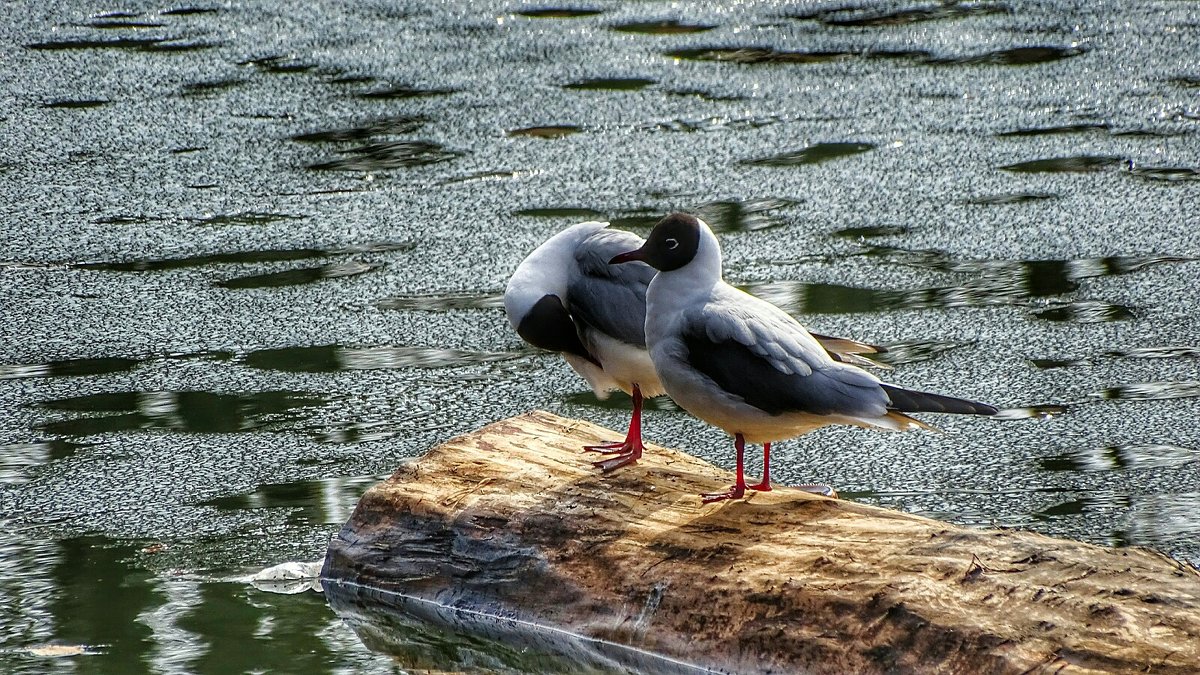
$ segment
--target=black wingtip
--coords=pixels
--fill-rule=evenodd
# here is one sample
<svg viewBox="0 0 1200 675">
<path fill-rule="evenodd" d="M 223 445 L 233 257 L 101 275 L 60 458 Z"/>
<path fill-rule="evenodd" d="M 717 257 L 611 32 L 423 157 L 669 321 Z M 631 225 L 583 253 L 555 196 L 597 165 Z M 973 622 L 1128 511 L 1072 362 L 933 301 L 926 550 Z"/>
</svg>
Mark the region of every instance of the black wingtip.
<svg viewBox="0 0 1200 675">
<path fill-rule="evenodd" d="M 957 414 L 994 415 L 998 413 L 998 409 L 988 404 L 936 394 L 911 390 L 884 384 L 882 387 L 891 400 L 892 404 L 889 408 L 899 412 L 927 412 Z"/>
</svg>

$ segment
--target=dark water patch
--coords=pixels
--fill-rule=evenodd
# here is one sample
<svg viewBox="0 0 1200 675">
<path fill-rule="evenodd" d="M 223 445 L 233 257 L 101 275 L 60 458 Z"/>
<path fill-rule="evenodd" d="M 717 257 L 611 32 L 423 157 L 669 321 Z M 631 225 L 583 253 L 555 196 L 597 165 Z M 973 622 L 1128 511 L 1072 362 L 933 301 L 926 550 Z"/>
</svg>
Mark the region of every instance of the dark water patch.
<svg viewBox="0 0 1200 675">
<path fill-rule="evenodd" d="M 872 360 L 891 366 L 922 362 L 931 360 L 953 350 L 968 346 L 974 343 L 966 342 L 915 341 L 887 344 L 885 352 L 869 355 Z"/>
<path fill-rule="evenodd" d="M 535 8 L 519 10 L 514 14 L 530 18 L 578 18 L 595 16 L 603 13 L 603 10 L 592 8 L 560 8 L 548 7 L 546 8 Z"/>
<path fill-rule="evenodd" d="M 413 244 L 371 244 L 364 246 L 341 249 L 318 249 L 314 248 L 294 249 L 263 249 L 229 252 L 222 252 L 177 258 L 149 259 L 115 262 L 76 263 L 73 267 L 86 270 L 128 272 L 157 271 L 181 269 L 219 264 L 240 264 L 293 261 L 327 257 L 349 253 L 363 252 L 407 250 L 412 248 Z"/>
<path fill-rule="evenodd" d="M 944 272 L 984 276 L 981 282 L 998 283 L 1021 288 L 1024 294 L 1036 297 L 1057 295 L 1077 290 L 1082 279 L 1122 275 L 1133 273 L 1149 267 L 1167 263 L 1190 262 L 1191 258 L 1176 256 L 1116 256 L 1101 258 L 1030 260 L 958 260 L 941 251 L 910 251 L 893 247 L 875 246 L 868 254 L 892 259 L 903 264 Z"/>
<path fill-rule="evenodd" d="M 357 126 L 340 128 L 295 135 L 291 139 L 300 142 L 311 142 L 330 143 L 360 141 L 383 135 L 395 135 L 411 133 L 420 129 L 428 121 L 426 117 L 416 116 L 398 116 L 379 119 Z"/>
<path fill-rule="evenodd" d="M 699 89 L 675 89 L 669 90 L 665 93 L 677 96 L 694 96 L 707 101 L 718 102 L 727 102 L 744 101 L 747 97 L 740 95 L 730 95 L 714 94 L 708 91 Z"/>
<path fill-rule="evenodd" d="M 746 165 L 780 167 L 817 164 L 836 159 L 865 153 L 875 148 L 876 144 L 866 143 L 820 143 L 795 151 L 759 158 L 743 160 L 739 163 Z"/>
<path fill-rule="evenodd" d="M 328 80 L 332 84 L 340 85 L 363 84 L 370 84 L 376 82 L 378 78 L 367 75 L 344 74 L 340 74 Z"/>
<path fill-rule="evenodd" d="M 1071 134 L 1096 131 L 1107 132 L 1111 129 L 1108 124 L 1101 123 L 1065 125 L 1046 127 L 1021 128 L 995 134 L 999 138 L 1022 137 L 1031 137 L 1048 135 Z"/>
<path fill-rule="evenodd" d="M 111 19 L 101 19 L 84 24 L 88 27 L 99 29 L 134 29 L 161 28 L 167 25 L 159 22 L 147 21 L 137 21 L 126 18 L 119 19 L 113 18 Z"/>
<path fill-rule="evenodd" d="M 41 107 L 49 109 L 82 109 L 100 107 L 111 103 L 106 99 L 69 99 L 67 100 L 58 100 L 45 103 Z"/>
<path fill-rule="evenodd" d="M 838 27 L 872 27 L 897 26 L 932 21 L 957 19 L 1010 13 L 1010 9 L 1007 5 L 988 3 L 969 3 L 949 2 L 944 4 L 892 10 L 849 8 L 829 10 L 807 15 L 799 15 L 793 18 L 814 18 L 826 25 Z"/>
<path fill-rule="evenodd" d="M 166 16 L 186 16 L 216 13 L 220 11 L 220 9 L 213 7 L 184 6 L 177 8 L 169 9 L 161 11 L 160 14 Z"/>
<path fill-rule="evenodd" d="M 1019 66 L 1054 62 L 1084 54 L 1087 50 L 1078 46 L 1030 46 L 998 50 L 976 55 L 949 57 L 931 57 L 926 61 L 933 64 L 950 65 L 1010 65 Z"/>
<path fill-rule="evenodd" d="M 578 81 L 563 85 L 563 89 L 588 90 L 627 91 L 639 90 L 656 83 L 656 80 L 641 78 L 592 78 Z"/>
<path fill-rule="evenodd" d="M 24 45 L 27 49 L 56 51 L 67 50 L 103 49 L 123 49 L 145 51 L 151 50 L 161 43 L 165 42 L 168 38 L 113 38 L 105 39 L 52 40 Z"/>
<path fill-rule="evenodd" d="M 637 209 L 620 213 L 608 219 L 611 226 L 618 229 L 635 230 L 649 230 L 668 213 L 654 209 Z"/>
<path fill-rule="evenodd" d="M 100 357 L 94 358 L 67 359 L 34 364 L 0 364 L 0 380 L 13 379 L 57 377 L 91 376 L 131 370 L 141 364 L 143 360 L 117 357 Z"/>
<path fill-rule="evenodd" d="M 376 476 L 357 476 L 348 478 L 328 478 L 287 483 L 260 484 L 253 492 L 216 498 L 197 504 L 225 511 L 237 511 L 267 509 L 284 509 L 289 511 L 288 521 L 293 524 L 328 525 L 341 525 L 348 517 L 354 505 L 365 491 L 382 479 Z"/>
<path fill-rule="evenodd" d="M 184 84 L 180 92 L 181 96 L 188 97 L 199 97 L 214 94 L 240 86 L 245 83 L 245 80 L 233 78 L 228 78 L 224 79 L 196 82 Z"/>
<path fill-rule="evenodd" d="M 854 58 L 877 59 L 910 59 L 923 60 L 929 57 L 929 52 L 917 50 L 872 50 L 850 51 L 783 51 L 770 48 L 748 47 L 722 47 L 720 48 L 702 48 L 682 49 L 665 52 L 666 56 L 677 59 L 710 62 L 724 62 L 748 65 L 761 64 L 800 64 L 823 63 L 838 60 Z"/>
<path fill-rule="evenodd" d="M 575 125 L 544 125 L 542 126 L 537 126 L 506 130 L 506 135 L 511 136 L 533 137 L 550 139 L 563 137 L 583 131 L 583 128 Z"/>
<path fill-rule="evenodd" d="M 257 350 L 243 355 L 240 360 L 244 365 L 258 369 L 289 372 L 340 372 L 344 371 L 411 368 L 446 368 L 510 360 L 525 355 L 520 352 L 479 352 L 418 346 L 346 346 L 334 344 L 326 345 Z"/>
<path fill-rule="evenodd" d="M 1019 193 L 987 195 L 971 198 L 965 201 L 969 204 L 982 205 L 997 205 L 1018 204 L 1056 199 L 1058 196 L 1051 193 L 1029 192 L 1017 192 Z"/>
<path fill-rule="evenodd" d="M 331 445 L 353 445 L 370 443 L 393 438 L 402 434 L 410 434 L 412 429 L 400 420 L 386 420 L 369 422 L 352 422 L 340 425 L 329 426 L 310 432 L 310 436 L 315 442 Z"/>
<path fill-rule="evenodd" d="M 799 203 L 794 200 L 779 198 L 766 198 L 735 201 L 719 201 L 709 202 L 693 209 L 695 213 L 711 226 L 717 232 L 753 231 L 777 227 L 785 223 L 784 219 L 774 212 L 792 207 Z"/>
<path fill-rule="evenodd" d="M 172 148 L 169 152 L 176 155 L 187 154 L 204 151 L 208 149 L 207 146 L 194 146 L 190 147 Z"/>
<path fill-rule="evenodd" d="M 1105 123 L 1082 123 L 1080 124 L 1040 127 L 1022 128 L 996 134 L 998 138 L 1034 137 L 1052 135 L 1064 135 L 1095 132 L 1099 132 L 1115 137 L 1137 137 L 1158 138 L 1169 137 L 1176 134 L 1146 129 L 1114 130 L 1111 126 Z"/>
<path fill-rule="evenodd" d="M 504 306 L 502 293 L 472 292 L 474 293 L 450 293 L 395 296 L 376 301 L 374 304 L 378 309 L 397 310 L 431 311 L 438 312 L 456 310 L 483 309 L 498 309 Z"/>
<path fill-rule="evenodd" d="M 1088 364 L 1087 360 L 1073 359 L 1039 358 L 1029 358 L 1030 363 L 1035 367 L 1041 370 L 1045 370 L 1075 367 Z"/>
<path fill-rule="evenodd" d="M 1016 163 L 999 167 L 1001 170 L 1024 173 L 1057 172 L 1092 172 L 1104 170 L 1121 168 L 1127 165 L 1127 160 L 1121 157 L 1106 155 L 1082 155 L 1076 156 L 1042 159 Z"/>
<path fill-rule="evenodd" d="M 234 214 L 222 214 L 194 220 L 197 225 L 208 226 L 258 226 L 294 220 L 302 220 L 308 216 L 266 212 L 243 212 Z"/>
<path fill-rule="evenodd" d="M 1039 460 L 1040 468 L 1047 471 L 1070 471 L 1083 472 L 1175 468 L 1187 465 L 1200 460 L 1200 451 L 1190 448 L 1168 444 L 1132 444 L 1130 445 L 1111 445 L 1100 447 L 1081 448 Z"/>
<path fill-rule="evenodd" d="M 716 25 L 687 23 L 672 19 L 659 21 L 639 21 L 617 24 L 611 27 L 615 31 L 641 34 L 664 35 L 689 34 L 704 32 L 714 29 Z"/>
<path fill-rule="evenodd" d="M 1170 83 L 1183 87 L 1194 88 L 1200 88 L 1200 76 L 1180 76 L 1169 80 Z"/>
<path fill-rule="evenodd" d="M 1000 409 L 991 419 L 1011 421 L 1033 419 L 1048 419 L 1068 413 L 1068 407 L 1060 404 L 1040 404 L 1030 406 Z"/>
<path fill-rule="evenodd" d="M 244 66 L 250 65 L 265 73 L 283 74 L 302 73 L 310 71 L 316 68 L 316 64 L 299 60 L 290 55 L 272 55 L 248 59 L 238 62 L 237 65 Z"/>
<path fill-rule="evenodd" d="M 614 391 L 605 399 L 598 398 L 593 391 L 587 390 L 570 394 L 562 398 L 565 403 L 593 408 L 616 410 L 632 410 L 632 398 L 627 394 L 620 391 Z M 644 402 L 644 410 L 667 411 L 681 411 L 680 407 L 666 395 L 653 398 L 647 398 Z"/>
<path fill-rule="evenodd" d="M 88 413 L 87 417 L 44 423 L 37 428 L 48 433 L 69 436 L 84 436 L 105 433 L 152 429 L 190 433 L 232 433 L 274 426 L 307 418 L 332 399 L 327 395 L 296 391 L 268 391 L 248 393 L 218 393 L 202 391 L 148 391 L 95 394 L 52 400 L 40 404 L 44 409 Z"/>
<path fill-rule="evenodd" d="M 1098 301 L 1084 300 L 1054 306 L 1044 310 L 1034 312 L 1033 315 L 1039 318 L 1059 322 L 1096 323 L 1129 320 L 1135 319 L 1136 315 L 1132 309 L 1125 306 Z"/>
<path fill-rule="evenodd" d="M 856 240 L 860 239 L 881 237 L 900 236 L 906 235 L 911 231 L 907 226 L 884 225 L 877 226 L 868 226 L 845 228 L 834 231 L 833 236 L 841 238 L 852 239 Z"/>
<path fill-rule="evenodd" d="M 190 52 L 210 49 L 219 46 L 217 43 L 198 41 L 187 41 L 170 40 L 157 43 L 148 49 L 148 51 L 157 52 Z"/>
<path fill-rule="evenodd" d="M 397 85 L 381 89 L 373 90 L 359 93 L 357 97 L 373 100 L 390 100 L 420 98 L 447 95 L 455 93 L 455 89 L 433 88 L 420 88 L 403 85 Z"/>
<path fill-rule="evenodd" d="M 1150 180 L 1173 183 L 1200 180 L 1200 169 L 1184 167 L 1145 167 L 1134 165 L 1131 169 L 1131 173 L 1138 177 Z"/>
<path fill-rule="evenodd" d="M 763 116 L 732 118 L 727 116 L 713 116 L 696 120 L 682 119 L 677 119 L 667 122 L 659 122 L 643 127 L 653 131 L 694 133 L 723 129 L 754 129 L 778 123 L 783 120 L 777 116 Z"/>
<path fill-rule="evenodd" d="M 320 266 L 291 269 L 275 272 L 235 277 L 215 282 L 214 286 L 230 289 L 243 289 L 274 288 L 308 284 L 323 280 L 343 278 L 361 275 L 383 267 L 384 263 L 356 261 L 352 260 L 326 264 Z"/>
<path fill-rule="evenodd" d="M 824 314 L 869 313 L 902 310 L 1021 305 L 1030 298 L 1060 295 L 1078 290 L 1081 279 L 1129 273 L 1165 259 L 1143 259 L 1139 262 L 1126 262 L 1133 259 L 1115 258 L 1068 261 L 950 261 L 941 257 L 906 259 L 905 264 L 968 275 L 959 286 L 894 290 L 794 281 L 780 281 L 749 284 L 747 290 L 776 304 L 794 314 Z M 1081 301 L 1044 309 L 1036 314 L 1041 319 L 1084 322 L 1121 320 L 1134 317 L 1131 309 L 1122 306 L 1090 301 Z"/>
<path fill-rule="evenodd" d="M 598 220 L 603 219 L 604 215 L 602 212 L 591 209 L 584 208 L 562 207 L 560 208 L 550 207 L 548 208 L 537 208 L 523 209 L 513 212 L 513 215 L 518 216 L 541 218 L 570 218 L 586 220 Z"/>
<path fill-rule="evenodd" d="M 1164 400 L 1195 397 L 1200 396 L 1200 382 L 1191 381 L 1171 382 L 1156 382 L 1128 384 L 1107 388 L 1093 395 L 1106 400 Z"/>
<path fill-rule="evenodd" d="M 1148 359 L 1191 358 L 1200 357 L 1200 347 L 1143 347 L 1105 352 L 1109 356 L 1125 358 Z"/>
<path fill-rule="evenodd" d="M 1132 506 L 1133 501 L 1129 496 L 1119 495 L 1105 495 L 1103 496 L 1092 496 L 1065 501 L 1031 514 L 1034 519 L 1042 521 L 1050 521 L 1080 515 L 1086 512 L 1102 511 L 1127 510 Z"/>
<path fill-rule="evenodd" d="M 517 178 L 523 174 L 527 175 L 531 172 L 524 171 L 502 170 L 496 170 L 492 171 L 484 170 L 457 176 L 445 179 L 438 184 L 443 185 L 449 185 L 481 181 L 507 180 Z"/>
<path fill-rule="evenodd" d="M 464 153 L 447 149 L 440 144 L 430 141 L 417 140 L 413 141 L 386 141 L 372 143 L 358 147 L 340 151 L 346 157 L 310 164 L 307 168 L 314 170 L 360 171 L 366 172 L 427 165 L 449 161 L 463 155 Z"/>
<path fill-rule="evenodd" d="M 113 11 L 98 13 L 92 16 L 91 18 L 99 20 L 108 19 L 132 19 L 141 16 L 141 14 L 137 12 L 117 10 L 119 11 Z"/>
</svg>

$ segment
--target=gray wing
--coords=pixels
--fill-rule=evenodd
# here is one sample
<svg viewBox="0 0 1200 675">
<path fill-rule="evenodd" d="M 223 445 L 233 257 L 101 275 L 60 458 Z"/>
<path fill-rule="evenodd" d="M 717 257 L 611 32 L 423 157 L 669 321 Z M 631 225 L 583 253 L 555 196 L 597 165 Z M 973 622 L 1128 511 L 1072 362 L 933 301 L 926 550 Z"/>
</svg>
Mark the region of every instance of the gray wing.
<svg viewBox="0 0 1200 675">
<path fill-rule="evenodd" d="M 889 400 L 878 379 L 858 368 L 833 360 L 821 345 L 801 326 L 777 308 L 747 295 L 736 302 L 719 302 L 685 314 L 681 337 L 691 366 L 711 379 L 724 390 L 741 398 L 751 405 L 773 415 L 791 412 L 877 417 L 887 414 Z"/>
<path fill-rule="evenodd" d="M 642 239 L 628 232 L 606 229 L 598 232 L 581 243 L 575 250 L 575 264 L 568 282 L 567 295 L 568 310 L 582 326 L 590 327 L 622 342 L 644 347 L 645 343 L 646 290 L 657 271 L 642 262 L 610 265 L 609 260 L 618 254 L 639 248 L 644 243 Z"/>
</svg>

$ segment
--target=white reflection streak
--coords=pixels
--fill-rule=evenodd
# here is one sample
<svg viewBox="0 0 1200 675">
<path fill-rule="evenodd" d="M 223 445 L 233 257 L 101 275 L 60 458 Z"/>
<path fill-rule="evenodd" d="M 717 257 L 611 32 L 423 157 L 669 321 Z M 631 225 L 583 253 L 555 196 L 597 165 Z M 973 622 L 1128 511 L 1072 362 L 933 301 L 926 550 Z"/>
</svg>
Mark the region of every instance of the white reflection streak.
<svg viewBox="0 0 1200 675">
<path fill-rule="evenodd" d="M 201 657 L 207 649 L 207 645 L 199 635 L 180 627 L 179 621 L 202 604 L 201 598 L 200 583 L 194 580 L 177 579 L 157 582 L 155 590 L 166 596 L 166 602 L 151 611 L 143 611 L 136 620 L 150 628 L 154 645 L 149 658 L 151 671 L 156 673 L 171 674 L 192 672 L 188 664 Z"/>
</svg>

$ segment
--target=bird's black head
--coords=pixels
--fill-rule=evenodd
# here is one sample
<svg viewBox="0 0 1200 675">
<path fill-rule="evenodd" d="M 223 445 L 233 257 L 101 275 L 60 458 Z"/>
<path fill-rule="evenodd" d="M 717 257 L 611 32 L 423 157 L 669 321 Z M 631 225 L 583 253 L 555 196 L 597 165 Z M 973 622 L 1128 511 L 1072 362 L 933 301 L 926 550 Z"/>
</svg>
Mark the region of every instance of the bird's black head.
<svg viewBox="0 0 1200 675">
<path fill-rule="evenodd" d="M 664 272 L 676 270 L 690 263 L 697 253 L 701 237 L 701 222 L 696 217 L 681 213 L 675 213 L 667 216 L 658 222 L 641 248 L 616 256 L 610 260 L 610 264 L 617 264 L 637 260 L 643 261 L 658 270 Z"/>
</svg>

